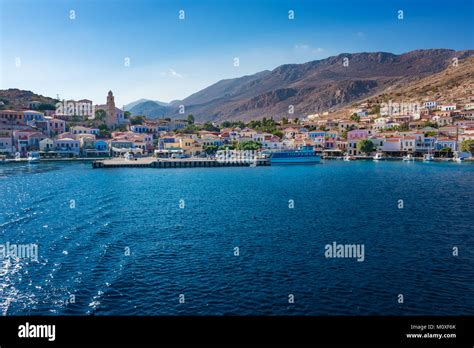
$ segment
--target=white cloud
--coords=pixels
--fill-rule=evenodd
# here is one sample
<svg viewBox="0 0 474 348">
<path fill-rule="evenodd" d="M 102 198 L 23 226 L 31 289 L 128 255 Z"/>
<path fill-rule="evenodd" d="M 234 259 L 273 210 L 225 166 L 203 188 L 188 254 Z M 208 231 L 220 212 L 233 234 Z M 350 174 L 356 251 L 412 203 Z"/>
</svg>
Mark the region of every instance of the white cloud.
<svg viewBox="0 0 474 348">
<path fill-rule="evenodd" d="M 307 53 L 306 52 L 313 54 L 320 54 L 326 51 L 323 48 L 319 47 L 312 47 L 311 45 L 302 43 L 297 43 L 299 44 L 295 44 L 294 47 L 295 51 L 303 52 Z"/>
<path fill-rule="evenodd" d="M 318 47 L 314 49 L 311 51 L 314 53 L 323 53 L 325 50 L 322 48 Z"/>
<path fill-rule="evenodd" d="M 295 44 L 294 48 L 297 50 L 307 50 L 311 47 L 309 45 L 305 44 Z"/>
<path fill-rule="evenodd" d="M 169 68 L 168 71 L 166 71 L 160 72 L 160 75 L 166 77 L 178 78 L 180 79 L 184 78 L 184 76 L 173 69 L 171 68 Z"/>
</svg>

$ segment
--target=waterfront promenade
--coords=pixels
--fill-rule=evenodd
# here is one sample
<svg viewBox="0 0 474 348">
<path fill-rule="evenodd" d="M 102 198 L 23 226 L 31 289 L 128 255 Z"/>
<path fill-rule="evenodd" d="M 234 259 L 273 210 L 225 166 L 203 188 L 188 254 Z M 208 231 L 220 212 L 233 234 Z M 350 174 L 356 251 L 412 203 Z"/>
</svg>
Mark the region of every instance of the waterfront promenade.
<svg viewBox="0 0 474 348">
<path fill-rule="evenodd" d="M 250 166 L 252 163 L 248 161 L 219 161 L 215 159 L 199 158 L 171 159 L 172 158 L 160 159 L 153 157 L 145 157 L 128 160 L 121 158 L 116 158 L 93 161 L 93 168 L 108 168 L 131 167 L 140 168 L 138 167 L 155 168 L 169 168 L 204 167 L 220 167 L 243 166 Z M 259 159 L 255 161 L 256 166 L 269 166 L 270 163 L 269 159 Z"/>
</svg>

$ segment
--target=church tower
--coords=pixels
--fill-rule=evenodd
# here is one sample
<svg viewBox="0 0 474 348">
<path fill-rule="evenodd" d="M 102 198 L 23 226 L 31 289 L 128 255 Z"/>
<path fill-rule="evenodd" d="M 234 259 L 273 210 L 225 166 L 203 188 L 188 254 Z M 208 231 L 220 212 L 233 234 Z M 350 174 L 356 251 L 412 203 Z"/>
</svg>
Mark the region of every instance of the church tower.
<svg viewBox="0 0 474 348">
<path fill-rule="evenodd" d="M 116 126 L 118 122 L 117 121 L 115 106 L 114 97 L 112 91 L 109 91 L 108 93 L 106 107 L 106 124 L 108 128 L 112 128 Z"/>
</svg>

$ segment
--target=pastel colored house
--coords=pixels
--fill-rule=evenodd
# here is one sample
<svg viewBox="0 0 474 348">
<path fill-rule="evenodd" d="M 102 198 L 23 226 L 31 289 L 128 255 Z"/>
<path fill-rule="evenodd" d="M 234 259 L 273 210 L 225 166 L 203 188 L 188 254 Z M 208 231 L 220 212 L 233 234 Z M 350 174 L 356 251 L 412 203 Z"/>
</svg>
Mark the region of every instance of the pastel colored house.
<svg viewBox="0 0 474 348">
<path fill-rule="evenodd" d="M 54 118 L 49 118 L 51 119 L 47 119 L 48 125 L 48 132 L 50 136 L 57 135 L 58 135 L 65 132 L 66 130 L 66 122 L 63 120 L 58 119 Z"/>
<path fill-rule="evenodd" d="M 393 138 L 387 138 L 385 139 L 382 147 L 382 151 L 386 152 L 401 151 L 401 138 L 395 137 L 391 137 Z"/>
<path fill-rule="evenodd" d="M 65 138 L 61 139 L 55 139 L 54 142 L 54 147 L 56 152 L 60 154 L 79 155 L 80 153 L 80 142 L 81 141 L 70 138 Z"/>
<path fill-rule="evenodd" d="M 453 151 L 457 151 L 457 144 L 456 140 L 447 138 L 439 138 L 441 139 L 437 139 L 435 143 L 435 149 L 437 150 L 441 150 L 445 148 L 449 148 Z"/>
<path fill-rule="evenodd" d="M 99 135 L 100 131 L 100 130 L 96 128 L 92 128 L 80 126 L 74 126 L 70 128 L 69 132 L 74 135 L 84 134 L 88 134 Z"/>
<path fill-rule="evenodd" d="M 355 129 L 357 130 L 352 130 L 347 132 L 347 139 L 348 141 L 353 140 L 358 140 L 367 139 L 369 135 L 369 131 L 366 129 Z"/>
<path fill-rule="evenodd" d="M 410 152 L 414 152 L 416 148 L 416 137 L 414 136 L 408 136 L 402 138 L 401 143 L 402 151 Z"/>
<path fill-rule="evenodd" d="M 130 128 L 131 131 L 135 133 L 141 134 L 142 133 L 149 133 L 153 132 L 156 128 L 154 129 L 150 129 L 152 128 L 146 125 L 132 125 Z"/>
<path fill-rule="evenodd" d="M 46 139 L 41 140 L 39 144 L 40 150 L 40 151 L 45 152 L 53 151 L 54 149 L 54 142 L 53 140 L 49 138 L 44 138 Z"/>
<path fill-rule="evenodd" d="M 326 137 L 326 131 L 322 131 L 318 130 L 320 131 L 309 131 L 308 134 L 308 138 L 313 139 L 322 137 L 322 138 Z"/>
<path fill-rule="evenodd" d="M 8 132 L 3 132 L 1 133 L 0 134 L 0 153 L 11 153 L 15 152 L 15 150 L 12 145 L 12 139 Z"/>
<path fill-rule="evenodd" d="M 435 144 L 436 138 L 434 137 L 425 137 L 424 135 L 422 136 L 417 137 L 415 147 L 416 151 L 425 152 L 427 152 L 435 149 Z"/>
<path fill-rule="evenodd" d="M 0 124 L 11 125 L 25 125 L 24 111 L 4 110 L 0 110 Z"/>
<path fill-rule="evenodd" d="M 23 112 L 24 114 L 24 119 L 26 123 L 28 123 L 32 121 L 37 121 L 44 120 L 44 113 L 37 111 L 32 110 L 28 110 Z"/>
<path fill-rule="evenodd" d="M 109 144 L 104 140 L 100 139 L 95 141 L 94 146 L 95 150 L 99 152 L 108 152 L 109 150 Z"/>
</svg>

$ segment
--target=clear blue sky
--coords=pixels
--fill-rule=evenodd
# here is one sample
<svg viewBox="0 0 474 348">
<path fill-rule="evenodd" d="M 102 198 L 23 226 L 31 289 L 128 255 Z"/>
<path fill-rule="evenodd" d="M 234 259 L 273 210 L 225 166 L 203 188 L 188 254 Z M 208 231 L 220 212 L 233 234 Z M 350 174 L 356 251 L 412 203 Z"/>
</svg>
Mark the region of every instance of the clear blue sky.
<svg viewBox="0 0 474 348">
<path fill-rule="evenodd" d="M 1 88 L 18 88 L 31 90 L 44 95 L 78 99 L 87 98 L 99 103 L 104 102 L 108 89 L 114 90 L 118 106 L 141 98 L 166 101 L 183 98 L 222 79 L 246 75 L 287 63 L 300 63 L 346 52 L 381 51 L 400 53 L 422 48 L 474 49 L 474 0 L 347 0 L 341 1 L 295 0 L 82 0 L 0 0 L 1 44 Z M 295 10 L 295 20 L 288 20 L 288 10 Z M 397 20 L 397 10 L 404 10 L 404 20 Z M 185 10 L 185 20 L 179 20 L 179 10 Z M 240 67 L 234 67 L 234 56 L 240 59 Z M 69 19 L 71 9 L 75 11 L 76 19 Z M 130 57 L 130 66 L 126 67 L 123 60 Z M 20 58 L 21 65 L 16 67 L 15 58 Z"/>
</svg>

